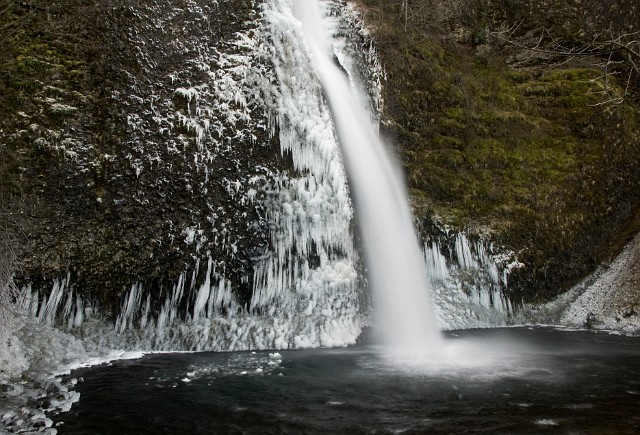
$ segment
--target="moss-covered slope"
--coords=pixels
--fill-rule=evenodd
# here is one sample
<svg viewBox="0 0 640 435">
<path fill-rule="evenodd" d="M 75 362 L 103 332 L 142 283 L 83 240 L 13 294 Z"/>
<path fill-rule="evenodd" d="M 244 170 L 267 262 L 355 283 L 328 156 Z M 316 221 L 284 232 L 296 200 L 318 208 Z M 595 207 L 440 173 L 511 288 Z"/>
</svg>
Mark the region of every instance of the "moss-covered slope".
<svg viewBox="0 0 640 435">
<path fill-rule="evenodd" d="M 387 75 L 384 94 L 383 132 L 399 150 L 418 217 L 440 216 L 447 224 L 460 228 L 479 227 L 516 252 L 526 266 L 511 277 L 511 295 L 516 301 L 545 299 L 565 289 L 616 253 L 639 228 L 640 148 L 640 106 L 631 94 L 620 104 L 604 104 L 602 72 L 586 61 L 536 60 L 533 52 L 525 53 L 488 36 L 493 28 L 503 28 L 512 20 L 530 31 L 541 30 L 519 2 L 437 2 L 427 13 L 415 2 L 408 2 L 410 15 L 404 16 L 400 2 L 369 2 L 364 3 Z M 555 30 L 564 35 L 572 31 L 585 34 L 573 4 L 554 3 L 539 14 L 546 23 L 563 22 Z M 508 64 L 529 54 L 527 66 L 516 68 Z M 608 84 L 619 93 L 623 92 L 613 75 Z M 583 11 L 586 16 L 598 14 L 596 9 Z M 570 16 L 579 22 L 566 22 Z"/>
</svg>

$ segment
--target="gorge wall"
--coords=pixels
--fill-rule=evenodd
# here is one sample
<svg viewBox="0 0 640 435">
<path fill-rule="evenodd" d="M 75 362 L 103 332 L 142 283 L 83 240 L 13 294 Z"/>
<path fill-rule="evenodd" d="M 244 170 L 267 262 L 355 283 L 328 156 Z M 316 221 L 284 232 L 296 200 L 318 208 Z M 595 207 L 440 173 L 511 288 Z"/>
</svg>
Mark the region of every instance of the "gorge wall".
<svg viewBox="0 0 640 435">
<path fill-rule="evenodd" d="M 49 324 L 63 317 L 68 327 L 79 327 L 94 315 L 115 324 L 119 333 L 140 329 L 147 331 L 127 338 L 131 344 L 141 341 L 154 348 L 218 348 L 338 345 L 353 342 L 359 333 L 365 301 L 356 269 L 359 260 L 353 237 L 352 208 L 331 121 L 295 23 L 283 1 L 169 1 L 84 4 L 80 2 L 10 2 L 2 14 L 11 48 L 3 52 L 3 195 L 18 230 L 23 235 L 17 281 L 27 289 L 26 308 Z M 356 83 L 377 81 L 375 68 L 366 68 L 367 54 L 355 13 L 336 13 L 335 32 L 343 34 L 335 50 Z M 175 326 L 182 321 L 192 325 L 189 330 Z"/>
<path fill-rule="evenodd" d="M 368 306 L 352 209 L 337 145 L 319 85 L 303 60 L 305 50 L 283 2 L 238 0 L 119 0 L 100 2 L 30 0 L 6 2 L 0 13 L 3 47 L 0 51 L 0 183 L 3 217 L 20 236 L 20 266 L 15 279 L 31 291 L 26 306 L 44 318 L 64 314 L 73 327 L 95 314 L 131 334 L 128 341 L 152 343 L 154 348 L 222 348 L 338 345 L 352 342 L 359 334 Z M 621 104 L 604 104 L 596 58 L 561 59 L 532 53 L 491 35 L 518 25 L 508 38 L 525 45 L 537 42 L 542 29 L 570 44 L 581 43 L 614 23 L 611 32 L 634 32 L 638 12 L 633 2 L 617 1 L 605 11 L 598 2 L 546 2 L 541 14 L 537 3 L 525 1 L 400 2 L 358 1 L 360 14 L 340 0 L 335 2 L 336 58 L 354 81 L 367 89 L 373 116 L 381 115 L 381 133 L 396 147 L 405 170 L 432 272 L 447 266 L 456 272 L 436 275 L 470 300 L 487 290 L 481 305 L 509 313 L 513 304 L 551 299 L 618 253 L 640 228 L 638 190 L 640 121 L 636 75 L 632 75 L 631 91 Z M 612 75 L 612 89 L 620 93 L 625 83 Z M 178 326 L 166 329 L 175 319 L 191 326 L 190 333 Z M 208 336 L 213 321 L 220 332 Z"/>
<path fill-rule="evenodd" d="M 237 2 L 221 8 L 214 2 L 118 2 L 105 4 L 72 2 L 14 2 L 4 14 L 15 20 L 16 32 L 10 37 L 11 51 L 5 54 L 3 93 L 6 176 L 9 191 L 20 198 L 20 226 L 25 235 L 22 274 L 28 280 L 52 280 L 69 270 L 73 281 L 111 310 L 120 303 L 117 297 L 137 281 L 143 281 L 156 291 L 200 260 L 206 265 L 205 251 L 229 266 L 227 272 L 246 301 L 250 296 L 246 279 L 249 257 L 255 257 L 268 243 L 264 220 L 259 219 L 260 205 L 236 199 L 249 188 L 245 179 L 243 187 L 236 176 L 239 168 L 249 168 L 246 179 L 254 177 L 256 191 L 272 185 L 289 164 L 279 154 L 264 107 L 253 107 L 241 88 L 251 64 L 259 65 L 258 53 L 247 43 L 255 13 L 252 2 Z M 252 238 L 251 250 L 245 245 Z"/>
</svg>

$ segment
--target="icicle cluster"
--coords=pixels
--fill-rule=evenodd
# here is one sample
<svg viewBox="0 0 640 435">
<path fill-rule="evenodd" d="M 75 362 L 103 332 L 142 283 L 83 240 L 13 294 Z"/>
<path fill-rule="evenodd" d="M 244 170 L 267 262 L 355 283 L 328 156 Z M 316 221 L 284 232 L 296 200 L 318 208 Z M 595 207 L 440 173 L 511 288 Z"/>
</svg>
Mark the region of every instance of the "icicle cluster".
<svg viewBox="0 0 640 435">
<path fill-rule="evenodd" d="M 516 261 L 508 261 L 513 256 L 502 253 L 498 254 L 492 244 L 487 244 L 481 238 L 473 241 L 463 233 L 458 233 L 447 243 L 437 240 L 427 241 L 424 246 L 424 252 L 428 275 L 432 283 L 436 309 L 442 329 L 455 329 L 506 325 L 514 311 L 511 302 L 502 292 L 507 286 L 508 275 L 512 269 L 523 266 Z"/>
<path fill-rule="evenodd" d="M 32 290 L 30 285 L 22 290 L 22 295 L 19 305 L 22 311 L 37 319 L 38 322 L 49 326 L 59 325 L 61 320 L 66 328 L 71 328 L 81 326 L 87 315 L 91 315 L 93 310 L 91 306 L 86 304 L 70 284 L 70 277 L 68 274 L 67 277 L 53 282 L 52 288 L 48 295 L 40 295 L 40 293 Z"/>
</svg>

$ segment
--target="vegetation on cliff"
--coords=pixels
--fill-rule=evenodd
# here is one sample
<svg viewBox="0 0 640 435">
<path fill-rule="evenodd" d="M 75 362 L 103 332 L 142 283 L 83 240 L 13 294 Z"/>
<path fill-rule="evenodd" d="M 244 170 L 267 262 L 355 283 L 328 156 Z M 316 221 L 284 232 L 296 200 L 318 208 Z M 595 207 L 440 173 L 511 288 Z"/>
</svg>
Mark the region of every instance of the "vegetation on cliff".
<svg viewBox="0 0 640 435">
<path fill-rule="evenodd" d="M 486 2 L 480 1 L 434 2 L 428 9 L 420 2 L 370 0 L 363 2 L 387 75 L 384 91 L 383 133 L 398 147 L 418 216 L 424 219 L 436 215 L 450 226 L 492 232 L 492 237 L 514 250 L 527 267 L 515 271 L 511 278 L 511 296 L 516 302 L 546 299 L 566 289 L 619 251 L 640 227 L 638 193 L 640 185 L 640 108 L 636 75 L 632 74 L 630 91 L 620 104 L 603 104 L 608 98 L 604 90 L 623 95 L 629 70 L 618 64 L 624 75 L 603 77 L 594 57 L 569 59 L 522 49 L 490 35 L 514 27 L 509 37 L 524 46 L 542 32 L 555 35 L 567 45 L 588 42 L 602 26 L 601 6 L 590 3 L 548 1 L 539 14 L 530 14 L 532 2 Z M 618 32 L 632 31 L 638 11 L 622 0 L 612 9 L 625 10 L 629 18 L 617 22 Z"/>
</svg>

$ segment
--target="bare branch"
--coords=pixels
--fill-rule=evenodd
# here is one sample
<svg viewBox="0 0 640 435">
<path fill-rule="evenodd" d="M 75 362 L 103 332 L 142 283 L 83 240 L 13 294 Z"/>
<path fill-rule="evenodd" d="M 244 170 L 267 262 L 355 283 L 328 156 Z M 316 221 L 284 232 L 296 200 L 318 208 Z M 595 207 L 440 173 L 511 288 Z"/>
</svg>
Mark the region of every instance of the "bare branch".
<svg viewBox="0 0 640 435">
<path fill-rule="evenodd" d="M 592 51 L 589 50 L 590 46 L 585 46 L 581 48 L 568 48 L 548 49 L 540 48 L 540 41 L 536 46 L 532 47 L 526 45 L 500 36 L 497 32 L 490 32 L 490 35 L 499 40 L 522 49 L 545 54 L 564 56 L 594 56 L 607 55 L 613 52 L 624 51 L 628 51 L 628 47 L 621 44 L 615 48 L 603 50 L 603 49 Z"/>
<path fill-rule="evenodd" d="M 596 64 L 598 68 L 602 69 L 603 74 L 589 82 L 603 82 L 604 90 L 589 93 L 607 95 L 609 99 L 594 105 L 613 104 L 621 104 L 631 91 L 632 80 L 634 73 L 640 75 L 640 31 L 627 33 L 614 36 L 609 29 L 610 36 L 605 39 L 604 34 L 600 33 L 592 36 L 589 43 L 568 47 L 564 46 L 561 40 L 557 40 L 545 28 L 541 31 L 540 36 L 535 44 L 529 45 L 519 41 L 513 36 L 521 23 L 517 23 L 506 32 L 490 32 L 490 36 L 498 40 L 531 53 L 530 60 L 535 52 L 549 56 L 565 58 L 557 65 L 563 65 L 578 57 L 606 57 L 605 61 Z M 627 65 L 628 71 L 623 91 L 615 91 L 609 77 L 622 74 L 618 66 Z"/>
</svg>

